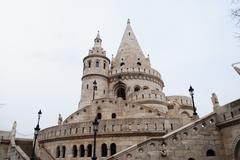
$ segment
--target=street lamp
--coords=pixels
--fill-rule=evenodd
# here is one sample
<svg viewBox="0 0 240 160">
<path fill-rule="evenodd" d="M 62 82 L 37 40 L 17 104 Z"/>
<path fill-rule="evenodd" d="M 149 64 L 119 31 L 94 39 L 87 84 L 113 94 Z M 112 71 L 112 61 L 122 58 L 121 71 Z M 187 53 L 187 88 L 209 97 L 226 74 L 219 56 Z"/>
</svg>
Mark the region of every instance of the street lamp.
<svg viewBox="0 0 240 160">
<path fill-rule="evenodd" d="M 189 94 L 190 93 L 193 105 L 193 115 L 196 116 L 197 116 L 196 107 L 195 106 L 194 99 L 193 95 L 194 97 L 194 88 L 193 90 L 192 86 L 190 86 L 189 90 Z"/>
<path fill-rule="evenodd" d="M 34 129 L 34 141 L 32 153 L 31 160 L 36 160 L 35 149 L 36 144 L 36 140 L 40 130 L 39 123 L 41 114 L 42 114 L 41 110 L 39 110 L 38 115 L 38 121 L 36 127 Z"/>
<path fill-rule="evenodd" d="M 94 140 L 93 153 L 92 160 L 96 160 L 97 159 L 96 154 L 96 138 L 98 130 L 99 121 L 100 119 L 99 120 L 97 115 L 96 117 L 92 123 L 93 127 L 94 137 L 93 136 Z"/>
<path fill-rule="evenodd" d="M 93 85 L 93 101 L 95 97 L 95 92 L 97 89 L 97 84 L 96 80 L 94 80 Z"/>
</svg>

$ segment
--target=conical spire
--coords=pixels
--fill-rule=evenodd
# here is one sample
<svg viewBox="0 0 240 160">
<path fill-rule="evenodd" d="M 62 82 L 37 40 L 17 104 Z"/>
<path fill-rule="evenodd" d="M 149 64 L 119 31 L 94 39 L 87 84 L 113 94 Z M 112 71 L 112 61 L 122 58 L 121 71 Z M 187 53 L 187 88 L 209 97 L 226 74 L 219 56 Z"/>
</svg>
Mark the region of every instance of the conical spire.
<svg viewBox="0 0 240 160">
<path fill-rule="evenodd" d="M 130 20 L 128 19 L 126 28 L 123 35 L 120 45 L 117 52 L 116 59 L 115 59 L 117 64 L 116 65 L 125 63 L 128 67 L 138 67 L 137 62 L 141 63 L 141 64 L 145 63 L 145 57 L 139 45 L 134 33 L 130 24 Z"/>
<path fill-rule="evenodd" d="M 95 44 L 94 42 L 94 47 L 101 47 L 102 38 L 101 40 L 99 32 L 98 30 L 96 38 L 94 40 Z"/>
</svg>

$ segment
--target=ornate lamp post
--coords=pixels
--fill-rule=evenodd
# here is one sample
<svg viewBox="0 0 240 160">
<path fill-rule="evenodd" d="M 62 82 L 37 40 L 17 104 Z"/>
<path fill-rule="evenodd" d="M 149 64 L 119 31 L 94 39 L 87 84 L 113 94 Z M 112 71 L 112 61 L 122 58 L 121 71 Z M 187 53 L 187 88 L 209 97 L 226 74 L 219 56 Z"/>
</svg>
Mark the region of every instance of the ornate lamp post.
<svg viewBox="0 0 240 160">
<path fill-rule="evenodd" d="M 97 84 L 96 80 L 94 80 L 93 85 L 93 101 L 95 97 L 95 92 L 97 89 Z"/>
<path fill-rule="evenodd" d="M 194 97 L 194 88 L 193 90 L 192 86 L 190 86 L 189 91 L 190 94 L 192 99 L 193 107 L 193 115 L 196 116 L 197 116 L 196 107 L 195 106 L 194 99 L 193 95 Z"/>
<path fill-rule="evenodd" d="M 97 159 L 96 154 L 96 138 L 98 130 L 99 120 L 97 116 L 96 117 L 95 119 L 92 123 L 93 127 L 94 137 L 93 136 L 94 140 L 93 153 L 92 160 L 96 160 Z"/>
<path fill-rule="evenodd" d="M 32 153 L 31 160 L 36 160 L 35 150 L 36 142 L 37 137 L 40 130 L 39 123 L 41 114 L 42 114 L 41 110 L 39 110 L 38 115 L 38 122 L 35 128 L 34 129 L 34 141 Z"/>
</svg>

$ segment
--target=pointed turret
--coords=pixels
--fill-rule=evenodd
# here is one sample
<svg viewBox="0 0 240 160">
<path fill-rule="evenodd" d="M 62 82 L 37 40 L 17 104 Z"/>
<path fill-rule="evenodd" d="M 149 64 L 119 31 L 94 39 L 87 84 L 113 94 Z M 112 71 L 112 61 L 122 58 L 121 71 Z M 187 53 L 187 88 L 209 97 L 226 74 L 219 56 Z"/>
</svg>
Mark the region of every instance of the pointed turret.
<svg viewBox="0 0 240 160">
<path fill-rule="evenodd" d="M 102 45 L 102 39 L 100 38 L 100 34 L 98 30 L 96 38 L 94 40 L 94 45 L 90 51 L 89 49 L 89 55 L 92 54 L 98 54 L 106 56 L 106 52 L 103 50 Z"/>
<path fill-rule="evenodd" d="M 149 62 L 147 61 L 143 53 L 137 40 L 130 24 L 130 20 L 128 19 L 126 28 L 124 33 L 119 47 L 117 53 L 115 60 L 116 64 L 114 65 L 117 67 L 139 67 L 143 66 L 147 67 L 150 66 Z"/>
<path fill-rule="evenodd" d="M 102 39 L 100 37 L 99 30 L 96 37 L 94 40 L 95 44 L 94 42 L 94 47 L 101 47 Z"/>
<path fill-rule="evenodd" d="M 95 99 L 102 98 L 106 97 L 108 95 L 105 93 L 108 89 L 108 73 L 109 69 L 110 61 L 106 56 L 106 52 L 104 50 L 101 45 L 102 41 L 100 37 L 99 30 L 96 37 L 94 40 L 94 46 L 89 50 L 89 54 L 83 59 L 83 63 L 84 67 L 83 68 L 82 85 L 81 96 L 81 100 L 79 104 L 79 108 L 82 108 L 92 103 L 93 97 L 92 97 L 88 95 L 92 95 L 93 91 L 93 82 L 95 82 L 98 84 L 97 89 L 95 92 Z"/>
</svg>

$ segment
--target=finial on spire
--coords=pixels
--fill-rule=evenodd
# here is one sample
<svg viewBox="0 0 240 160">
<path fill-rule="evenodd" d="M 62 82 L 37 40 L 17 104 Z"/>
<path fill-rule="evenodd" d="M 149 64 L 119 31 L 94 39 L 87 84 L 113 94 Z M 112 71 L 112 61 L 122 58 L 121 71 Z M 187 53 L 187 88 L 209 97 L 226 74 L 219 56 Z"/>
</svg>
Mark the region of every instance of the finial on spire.
<svg viewBox="0 0 240 160">
<path fill-rule="evenodd" d="M 96 38 L 100 39 L 100 34 L 98 29 Z"/>
<path fill-rule="evenodd" d="M 127 24 L 130 24 L 130 19 L 128 17 Z"/>
</svg>

